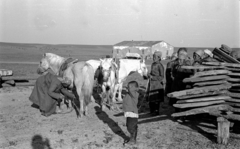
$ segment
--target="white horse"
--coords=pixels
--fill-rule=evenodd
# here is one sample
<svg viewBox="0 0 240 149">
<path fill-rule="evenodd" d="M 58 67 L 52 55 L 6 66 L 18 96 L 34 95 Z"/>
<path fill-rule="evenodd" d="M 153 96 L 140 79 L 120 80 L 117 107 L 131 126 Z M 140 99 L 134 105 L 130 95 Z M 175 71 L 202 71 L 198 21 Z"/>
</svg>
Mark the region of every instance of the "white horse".
<svg viewBox="0 0 240 149">
<path fill-rule="evenodd" d="M 116 94 L 118 89 L 118 101 L 122 101 L 122 89 L 123 83 L 128 75 L 133 71 L 137 71 L 140 75 L 144 77 L 145 76 L 146 78 L 148 74 L 148 70 L 144 59 L 120 59 L 119 62 L 118 78 L 113 95 L 113 99 L 116 98 Z"/>
<path fill-rule="evenodd" d="M 117 80 L 116 76 L 117 66 L 115 62 L 114 62 L 112 58 L 106 58 L 104 59 L 100 59 L 100 74 L 102 74 L 98 77 L 101 77 L 103 83 L 102 84 L 102 90 L 104 94 L 101 95 L 105 95 L 106 95 L 106 99 L 111 109 L 112 107 L 112 103 L 117 101 L 113 97 L 113 95 L 115 87 Z M 101 96 L 103 97 L 105 96 Z M 102 100 L 103 102 L 103 99 Z"/>
<path fill-rule="evenodd" d="M 91 98 L 94 82 L 94 70 L 92 66 L 85 62 L 77 62 L 75 63 L 70 63 L 66 69 L 63 74 L 63 78 L 67 78 L 71 80 L 71 84 L 70 87 L 78 100 L 80 101 L 80 110 L 78 114 L 81 118 L 82 114 L 88 115 L 88 110 L 87 105 L 91 102 Z M 52 53 L 45 53 L 42 58 L 40 62 L 39 68 L 40 68 L 46 71 L 48 68 L 52 69 L 55 74 L 59 76 L 60 69 L 62 65 L 68 58 L 65 58 Z"/>
</svg>

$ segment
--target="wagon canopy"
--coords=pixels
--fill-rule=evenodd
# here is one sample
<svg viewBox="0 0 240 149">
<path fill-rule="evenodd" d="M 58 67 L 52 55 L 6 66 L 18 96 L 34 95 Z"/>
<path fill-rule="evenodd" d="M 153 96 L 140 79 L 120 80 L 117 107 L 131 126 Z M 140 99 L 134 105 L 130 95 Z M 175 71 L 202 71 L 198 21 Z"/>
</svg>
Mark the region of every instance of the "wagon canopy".
<svg viewBox="0 0 240 149">
<path fill-rule="evenodd" d="M 140 57 L 145 58 L 152 57 L 153 53 L 156 51 L 161 51 L 162 53 L 162 59 L 165 59 L 171 56 L 174 51 L 174 47 L 167 43 L 163 41 L 123 41 L 113 46 L 113 57 L 116 58 L 124 58 L 129 57 L 130 54 L 132 58 L 134 54 L 135 55 L 134 57 L 138 58 Z"/>
</svg>

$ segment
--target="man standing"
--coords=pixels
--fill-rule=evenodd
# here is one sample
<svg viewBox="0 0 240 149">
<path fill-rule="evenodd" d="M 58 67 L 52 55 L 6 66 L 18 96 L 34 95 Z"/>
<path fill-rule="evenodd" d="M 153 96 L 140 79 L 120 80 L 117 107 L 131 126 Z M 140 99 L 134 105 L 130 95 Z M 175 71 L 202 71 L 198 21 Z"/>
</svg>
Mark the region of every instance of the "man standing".
<svg viewBox="0 0 240 149">
<path fill-rule="evenodd" d="M 149 75 L 150 82 L 149 97 L 149 103 L 150 113 L 153 115 L 157 115 L 159 114 L 160 102 L 163 102 L 164 100 L 164 91 L 163 86 L 164 72 L 164 68 L 162 64 L 161 63 L 161 58 L 162 54 L 160 51 L 156 51 L 153 56 L 153 61 L 154 61 L 151 66 L 151 71 Z"/>
</svg>

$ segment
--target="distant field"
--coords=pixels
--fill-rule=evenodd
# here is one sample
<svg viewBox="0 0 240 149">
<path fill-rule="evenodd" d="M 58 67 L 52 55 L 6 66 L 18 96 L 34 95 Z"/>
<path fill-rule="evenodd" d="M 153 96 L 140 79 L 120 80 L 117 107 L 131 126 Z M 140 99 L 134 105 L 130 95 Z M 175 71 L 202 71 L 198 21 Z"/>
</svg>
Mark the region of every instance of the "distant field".
<svg viewBox="0 0 240 149">
<path fill-rule="evenodd" d="M 37 64 L 40 60 L 41 59 L 43 54 L 48 52 L 57 54 L 64 57 L 72 57 L 77 58 L 82 61 L 85 61 L 91 59 L 98 59 L 106 56 L 107 55 L 112 55 L 112 46 L 110 45 L 58 45 L 36 44 L 28 44 L 6 43 L 1 43 L 0 41 L 0 68 L 10 69 L 14 71 L 15 75 L 26 75 L 31 74 L 36 75 L 36 72 Z M 198 50 L 199 49 L 205 49 L 207 48 L 211 50 L 215 47 L 189 47 L 188 50 L 189 56 L 192 56 L 194 51 Z M 1 62 L 20 62 L 22 63 L 12 64 L 8 63 L 8 64 Z M 147 65 L 150 65 L 152 61 L 151 60 L 147 60 Z M 167 62 L 168 61 L 162 61 L 163 65 L 165 66 Z M 176 51 L 180 48 L 176 47 L 175 47 L 175 51 Z M 27 63 L 25 62 L 31 62 L 29 63 L 25 64 Z"/>
</svg>

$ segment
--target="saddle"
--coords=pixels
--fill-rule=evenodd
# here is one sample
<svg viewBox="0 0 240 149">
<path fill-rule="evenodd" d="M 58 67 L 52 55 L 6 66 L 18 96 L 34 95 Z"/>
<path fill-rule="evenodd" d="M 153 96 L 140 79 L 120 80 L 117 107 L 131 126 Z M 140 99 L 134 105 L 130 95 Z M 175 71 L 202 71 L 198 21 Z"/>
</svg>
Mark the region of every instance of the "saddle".
<svg viewBox="0 0 240 149">
<path fill-rule="evenodd" d="M 64 63 L 60 66 L 59 73 L 59 77 L 63 77 L 63 73 L 68 67 L 71 62 L 73 64 L 79 62 L 79 60 L 74 58 L 69 58 L 67 59 L 66 59 Z"/>
</svg>

